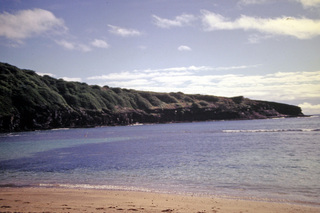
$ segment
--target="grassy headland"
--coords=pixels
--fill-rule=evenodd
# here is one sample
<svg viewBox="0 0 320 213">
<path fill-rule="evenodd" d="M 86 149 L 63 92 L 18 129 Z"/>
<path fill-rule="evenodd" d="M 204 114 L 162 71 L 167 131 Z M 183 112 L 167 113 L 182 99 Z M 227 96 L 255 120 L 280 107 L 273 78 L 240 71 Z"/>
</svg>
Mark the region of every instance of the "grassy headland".
<svg viewBox="0 0 320 213">
<path fill-rule="evenodd" d="M 111 125 L 128 125 L 138 123 L 151 123 L 184 122 L 215 120 L 248 119 L 259 119 L 277 117 L 303 116 L 300 107 L 291 105 L 272 102 L 252 100 L 240 96 L 231 98 L 196 94 L 192 95 L 179 92 L 175 93 L 163 93 L 140 91 L 128 89 L 105 87 L 77 82 L 70 82 L 48 76 L 41 76 L 30 70 L 20 69 L 7 63 L 0 63 L 0 132 L 23 131 L 42 129 L 80 127 L 87 127 Z"/>
</svg>

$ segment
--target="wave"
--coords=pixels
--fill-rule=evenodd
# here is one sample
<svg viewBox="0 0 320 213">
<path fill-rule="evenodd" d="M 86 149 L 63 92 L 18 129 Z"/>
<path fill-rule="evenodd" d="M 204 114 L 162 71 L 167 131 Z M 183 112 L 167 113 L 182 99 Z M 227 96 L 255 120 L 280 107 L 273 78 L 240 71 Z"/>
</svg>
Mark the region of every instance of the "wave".
<svg viewBox="0 0 320 213">
<path fill-rule="evenodd" d="M 320 131 L 320 129 L 257 129 L 253 130 L 222 130 L 223 133 L 251 133 L 268 132 L 311 132 Z"/>
<path fill-rule="evenodd" d="M 23 136 L 21 134 L 13 133 L 2 133 L 1 135 L 0 133 L 0 137 L 16 137 Z"/>
<path fill-rule="evenodd" d="M 51 129 L 51 131 L 56 131 L 65 130 L 69 130 L 71 128 L 53 128 L 55 129 Z"/>
<path fill-rule="evenodd" d="M 40 185 L 39 183 L 39 187 L 52 188 L 60 188 L 79 189 L 88 189 L 107 190 L 113 190 L 128 191 L 132 191 L 149 192 L 153 192 L 152 190 L 144 188 L 139 187 L 125 186 L 106 185 L 99 185 L 81 184 L 45 184 L 41 183 Z"/>
</svg>

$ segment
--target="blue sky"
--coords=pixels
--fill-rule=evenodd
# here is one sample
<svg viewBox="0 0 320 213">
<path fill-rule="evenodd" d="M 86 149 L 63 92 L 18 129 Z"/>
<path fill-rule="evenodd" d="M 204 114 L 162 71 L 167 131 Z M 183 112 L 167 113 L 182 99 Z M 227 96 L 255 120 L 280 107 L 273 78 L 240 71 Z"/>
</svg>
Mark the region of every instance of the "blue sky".
<svg viewBox="0 0 320 213">
<path fill-rule="evenodd" d="M 48 1 L 34 0 L 0 0 L 0 61 L 12 64 L 21 68 L 31 69 L 42 75 L 45 74 L 71 81 L 79 81 L 93 84 L 142 90 L 165 92 L 175 92 L 179 91 L 189 94 L 206 94 L 231 97 L 242 95 L 249 98 L 287 103 L 301 106 L 305 114 L 320 113 L 320 0 L 232 0 L 228 1 L 208 0 L 101 0 L 79 1 L 52 0 Z"/>
</svg>

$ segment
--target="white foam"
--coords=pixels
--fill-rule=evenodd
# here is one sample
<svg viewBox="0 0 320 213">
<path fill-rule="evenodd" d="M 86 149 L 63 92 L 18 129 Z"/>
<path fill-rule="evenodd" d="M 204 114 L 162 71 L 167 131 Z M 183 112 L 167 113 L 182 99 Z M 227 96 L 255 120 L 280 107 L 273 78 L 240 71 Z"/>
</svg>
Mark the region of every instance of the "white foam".
<svg viewBox="0 0 320 213">
<path fill-rule="evenodd" d="M 56 129 L 51 129 L 51 131 L 55 131 L 64 130 L 69 130 L 71 128 L 54 128 Z"/>
<path fill-rule="evenodd" d="M 249 133 L 266 132 L 307 132 L 320 131 L 320 129 L 258 129 L 254 130 L 222 130 L 223 133 Z"/>
<path fill-rule="evenodd" d="M 79 189 L 89 189 L 108 190 L 135 191 L 148 192 L 152 192 L 152 190 L 144 188 L 139 187 L 125 186 L 106 185 L 99 185 L 81 184 L 48 184 L 42 183 L 38 185 L 41 187 L 49 187 L 47 188 L 56 187 L 60 188 Z"/>
</svg>

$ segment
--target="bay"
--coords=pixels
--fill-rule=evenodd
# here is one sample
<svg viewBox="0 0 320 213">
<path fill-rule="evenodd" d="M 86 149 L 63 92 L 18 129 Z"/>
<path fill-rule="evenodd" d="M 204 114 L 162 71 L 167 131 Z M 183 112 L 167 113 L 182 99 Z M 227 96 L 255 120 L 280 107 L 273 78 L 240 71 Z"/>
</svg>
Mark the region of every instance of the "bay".
<svg viewBox="0 0 320 213">
<path fill-rule="evenodd" d="M 103 127 L 84 129 L 59 129 L 55 130 L 0 134 L 0 186 L 16 186 L 86 188 L 131 190 L 216 196 L 239 197 L 247 199 L 286 201 L 311 203 L 320 206 L 320 119 L 317 115 L 312 117 L 258 120 L 224 121 L 144 125 L 109 127 Z"/>
</svg>

